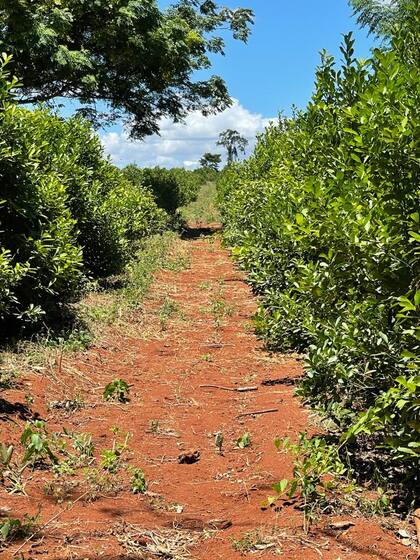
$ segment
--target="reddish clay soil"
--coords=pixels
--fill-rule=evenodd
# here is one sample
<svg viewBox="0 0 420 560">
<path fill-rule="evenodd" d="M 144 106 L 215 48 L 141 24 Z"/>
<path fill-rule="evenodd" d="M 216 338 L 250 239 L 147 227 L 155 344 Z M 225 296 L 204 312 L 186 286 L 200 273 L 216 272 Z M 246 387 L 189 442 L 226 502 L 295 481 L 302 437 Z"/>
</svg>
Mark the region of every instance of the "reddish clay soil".
<svg viewBox="0 0 420 560">
<path fill-rule="evenodd" d="M 274 558 L 275 549 L 283 559 L 368 560 L 416 559 L 415 550 L 401 544 L 393 532 L 382 529 L 378 520 L 347 516 L 322 518 L 307 536 L 302 532 L 302 513 L 292 504 L 262 511 L 261 504 L 272 493 L 271 484 L 292 475 L 292 459 L 276 450 L 273 441 L 278 436 L 295 438 L 301 430 L 311 429 L 307 411 L 294 395 L 293 380 L 301 375 L 301 365 L 297 359 L 267 353 L 253 333 L 250 321 L 256 307 L 256 300 L 217 238 L 192 238 L 187 241 L 191 257 L 191 268 L 178 272 L 160 271 L 145 306 L 145 318 L 154 317 L 155 328 L 145 328 L 146 336 L 134 336 L 111 328 L 102 340 L 85 352 L 65 357 L 39 373 L 30 372 L 22 378 L 18 389 L 4 391 L 0 427 L 2 441 L 16 441 L 25 424 L 24 395 L 30 392 L 35 399 L 30 412 L 47 421 L 49 432 L 64 430 L 91 433 L 97 452 L 112 445 L 112 425 L 131 433 L 129 463 L 143 469 L 149 484 L 148 495 L 132 495 L 127 479 L 118 491 L 99 493 L 95 501 L 86 501 L 80 489 L 60 504 L 44 493 L 45 484 L 52 479 L 51 470 L 36 470 L 27 486 L 28 496 L 10 495 L 0 488 L 0 508 L 8 508 L 9 516 L 22 518 L 24 514 L 40 514 L 39 525 L 45 527 L 22 547 L 23 539 L 0 552 L 4 560 L 14 558 L 55 560 L 78 559 L 178 558 L 170 555 L 135 554 L 120 542 L 136 528 L 159 531 L 175 527 L 174 535 L 184 534 L 196 544 L 189 548 L 190 558 L 198 560 L 234 560 L 242 557 L 232 544 L 249 531 L 260 530 L 264 535 L 276 531 L 279 545 L 255 553 L 251 556 L 264 559 Z M 123 404 L 104 403 L 101 397 L 103 386 L 114 378 L 122 378 L 132 385 L 130 402 Z M 78 391 L 87 405 L 74 413 L 48 410 L 48 402 L 67 398 Z M 162 328 L 157 326 L 156 311 L 167 298 L 178 303 L 178 309 Z M 178 455 L 189 450 L 199 450 L 201 459 L 193 464 L 178 464 Z M 199 386 L 206 384 L 230 387 L 258 386 L 258 391 L 241 393 Z M 236 449 L 235 441 L 246 432 L 251 433 L 252 445 L 244 449 Z M 350 519 L 355 525 L 340 531 L 329 529 L 331 522 Z M 237 418 L 241 413 L 278 408 L 278 412 Z M 215 432 L 223 433 L 223 455 L 216 452 Z M 13 410 L 7 410 L 7 403 L 21 403 Z M 147 538 L 141 537 L 138 542 L 147 544 Z"/>
</svg>

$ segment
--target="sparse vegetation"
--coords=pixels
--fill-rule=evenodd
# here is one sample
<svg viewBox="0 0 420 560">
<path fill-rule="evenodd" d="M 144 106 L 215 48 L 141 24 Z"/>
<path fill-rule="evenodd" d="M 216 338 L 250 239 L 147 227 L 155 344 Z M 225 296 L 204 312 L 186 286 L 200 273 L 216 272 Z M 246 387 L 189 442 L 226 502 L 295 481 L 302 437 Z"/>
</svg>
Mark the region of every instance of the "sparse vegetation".
<svg viewBox="0 0 420 560">
<path fill-rule="evenodd" d="M 245 432 L 242 436 L 237 439 L 236 443 L 236 447 L 240 449 L 244 449 L 251 446 L 251 435 L 249 432 Z"/>
<path fill-rule="evenodd" d="M 216 181 L 203 183 L 199 191 L 196 200 L 181 209 L 181 216 L 187 223 L 198 224 L 212 224 L 220 222 L 220 212 L 217 203 Z"/>
<path fill-rule="evenodd" d="M 123 403 L 129 402 L 130 385 L 125 381 L 118 378 L 107 384 L 103 392 L 103 398 L 106 400 L 114 400 Z"/>
</svg>

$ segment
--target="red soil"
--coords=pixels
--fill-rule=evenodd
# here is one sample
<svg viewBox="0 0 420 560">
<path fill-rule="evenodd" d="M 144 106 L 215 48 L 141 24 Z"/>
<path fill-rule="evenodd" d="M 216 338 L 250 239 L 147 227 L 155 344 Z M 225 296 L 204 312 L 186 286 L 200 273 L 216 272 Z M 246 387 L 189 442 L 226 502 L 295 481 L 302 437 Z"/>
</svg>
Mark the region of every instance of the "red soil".
<svg viewBox="0 0 420 560">
<path fill-rule="evenodd" d="M 260 529 L 266 533 L 277 527 L 284 559 L 311 559 L 339 560 L 416 558 L 414 550 L 400 544 L 393 533 L 380 528 L 378 521 L 352 517 L 354 526 L 347 530 L 335 532 L 327 529 L 330 523 L 341 518 L 324 518 L 305 536 L 302 531 L 302 512 L 289 505 L 277 510 L 261 510 L 261 503 L 272 493 L 271 484 L 292 475 L 291 458 L 275 450 L 273 443 L 276 436 L 295 436 L 308 426 L 308 412 L 294 395 L 294 386 L 287 382 L 262 386 L 264 380 L 289 380 L 302 374 L 299 360 L 266 353 L 250 328 L 250 320 L 256 304 L 249 288 L 218 241 L 201 238 L 188 241 L 191 251 L 191 269 L 179 272 L 161 271 L 145 307 L 151 312 L 161 304 L 164 292 L 177 302 L 183 316 L 170 319 L 166 330 L 158 336 L 144 339 L 113 330 L 99 343 L 80 355 L 64 357 L 63 362 L 42 374 L 27 373 L 18 390 L 3 391 L 2 397 L 9 402 L 24 402 L 24 394 L 29 392 L 36 398 L 32 410 L 47 421 L 50 432 L 64 428 L 92 433 L 96 449 L 110 448 L 112 440 L 111 426 L 117 426 L 133 435 L 129 445 L 133 453 L 130 463 L 144 470 L 152 495 L 131 495 L 128 485 L 115 495 L 103 495 L 89 503 L 81 499 L 69 509 L 69 503 L 57 504 L 43 492 L 44 483 L 52 478 L 48 471 L 37 471 L 27 488 L 29 496 L 11 495 L 0 489 L 0 506 L 10 508 L 10 515 L 16 517 L 40 512 L 40 524 L 50 523 L 19 551 L 23 558 L 66 559 L 91 559 L 156 558 L 152 556 L 130 556 L 118 541 L 117 534 L 122 521 L 148 530 L 174 526 L 208 529 L 211 520 L 229 520 L 233 526 L 214 532 L 197 533 L 205 536 L 190 550 L 191 558 L 199 560 L 233 560 L 243 557 L 232 545 L 233 540 L 242 538 L 244 532 Z M 130 403 L 119 405 L 101 402 L 101 387 L 117 376 L 132 384 Z M 88 406 L 71 414 L 48 411 L 47 403 L 76 393 L 81 392 Z M 1 440 L 16 441 L 24 425 L 24 419 L 13 413 L 1 415 Z M 218 327 L 210 310 L 211 297 L 224 298 L 232 313 L 223 317 L 223 325 Z M 256 385 L 259 391 L 242 393 L 200 387 L 203 383 L 234 387 Z M 200 460 L 194 464 L 178 464 L 177 455 L 190 449 L 201 451 Z M 242 450 L 235 448 L 235 440 L 245 432 L 251 432 L 252 446 Z M 240 413 L 278 407 L 278 412 L 237 419 Z M 223 456 L 216 452 L 213 434 L 220 431 L 224 435 Z M 22 546 L 22 540 L 0 554 L 6 560 Z M 253 554 L 259 558 L 273 558 L 273 548 Z M 159 430 L 150 430 L 151 420 L 159 420 Z M 174 503 L 179 504 L 178 510 L 167 506 Z"/>
</svg>

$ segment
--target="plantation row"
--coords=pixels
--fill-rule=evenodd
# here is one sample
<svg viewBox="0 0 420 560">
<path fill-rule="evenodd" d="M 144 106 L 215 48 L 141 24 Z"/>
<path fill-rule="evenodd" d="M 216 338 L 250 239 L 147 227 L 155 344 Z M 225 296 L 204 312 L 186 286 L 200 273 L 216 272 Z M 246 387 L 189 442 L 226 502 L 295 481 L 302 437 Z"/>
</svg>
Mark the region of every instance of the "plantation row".
<svg viewBox="0 0 420 560">
<path fill-rule="evenodd" d="M 203 179 L 202 171 L 192 172 L 181 169 L 168 170 L 156 168 L 143 170 L 131 165 L 121 172 L 104 157 L 100 141 L 88 122 L 80 118 L 62 119 L 46 109 L 27 110 L 17 106 L 12 93 L 17 85 L 8 72 L 9 59 L 3 54 L 0 77 L 0 321 L 4 335 L 41 322 L 47 324 L 61 317 L 66 303 L 74 301 L 88 281 L 120 272 L 133 253 L 136 242 L 177 222 L 177 208 L 194 200 Z"/>
<path fill-rule="evenodd" d="M 298 112 L 291 119 L 282 118 L 261 136 L 251 158 L 224 171 L 218 186 L 227 242 L 234 247 L 234 255 L 246 270 L 262 302 L 257 319 L 258 329 L 271 347 L 283 351 L 305 351 L 306 374 L 300 386 L 300 393 L 333 420 L 333 430 L 354 462 L 364 457 L 368 463 L 359 468 L 369 478 L 392 471 L 416 487 L 420 454 L 419 292 L 419 121 L 420 91 L 418 30 L 420 25 L 417 9 L 406 17 L 404 27 L 394 32 L 390 44 L 374 51 L 369 61 L 355 60 L 351 35 L 346 36 L 342 48 L 343 66 L 337 69 L 333 58 L 324 53 L 317 73 L 315 93 L 306 110 Z"/>
</svg>

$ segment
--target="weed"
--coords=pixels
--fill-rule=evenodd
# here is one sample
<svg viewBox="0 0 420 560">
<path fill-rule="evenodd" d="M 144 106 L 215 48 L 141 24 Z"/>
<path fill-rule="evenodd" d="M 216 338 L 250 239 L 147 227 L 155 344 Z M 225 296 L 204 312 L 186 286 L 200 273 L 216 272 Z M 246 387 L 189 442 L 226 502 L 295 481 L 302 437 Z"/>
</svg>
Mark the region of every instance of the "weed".
<svg viewBox="0 0 420 560">
<path fill-rule="evenodd" d="M 51 496 L 58 505 L 73 498 L 75 492 L 80 485 L 80 481 L 59 480 L 55 479 L 44 484 L 44 494 L 47 496 Z"/>
<path fill-rule="evenodd" d="M 179 311 L 179 307 L 178 303 L 174 301 L 167 297 L 166 296 L 163 303 L 159 309 L 158 314 L 161 330 L 166 330 L 168 321 L 173 315 Z"/>
<path fill-rule="evenodd" d="M 130 471 L 131 477 L 130 481 L 132 493 L 136 494 L 140 493 L 143 494 L 147 491 L 147 482 L 144 473 L 141 469 L 137 468 L 131 468 Z"/>
<path fill-rule="evenodd" d="M 205 361 L 206 362 L 212 362 L 213 360 L 213 358 L 211 354 L 204 354 L 201 356 L 201 360 Z"/>
<path fill-rule="evenodd" d="M 183 251 L 183 252 L 179 251 L 177 254 L 168 259 L 166 263 L 164 263 L 163 268 L 170 271 L 175 272 L 180 272 L 189 269 L 191 266 L 191 256 L 187 252 Z"/>
<path fill-rule="evenodd" d="M 296 497 L 298 492 L 301 497 L 304 516 L 303 526 L 306 533 L 317 512 L 328 506 L 329 501 L 335 494 L 344 489 L 348 482 L 343 478 L 348 474 L 346 466 L 341 461 L 337 447 L 329 444 L 321 437 L 308 438 L 306 433 L 301 433 L 297 444 L 291 443 L 288 438 L 275 440 L 276 448 L 291 452 L 295 457 L 294 462 L 293 477 L 290 481 L 285 479 L 274 485 L 273 488 L 279 497 L 285 495 L 291 498 Z M 278 498 L 270 497 L 265 505 L 272 505 Z"/>
<path fill-rule="evenodd" d="M 58 463 L 58 459 L 51 449 L 51 440 L 45 424 L 43 421 L 35 420 L 27 423 L 21 436 L 20 441 L 25 450 L 22 463 L 34 462 L 39 460 L 44 462 L 47 458 L 54 464 Z"/>
<path fill-rule="evenodd" d="M 249 432 L 245 432 L 241 437 L 236 440 L 236 444 L 237 448 L 242 449 L 244 449 L 251 446 L 251 436 Z"/>
<path fill-rule="evenodd" d="M 88 348 L 92 341 L 91 333 L 85 327 L 79 327 L 71 330 L 58 337 L 48 333 L 37 340 L 38 344 L 46 348 L 56 348 L 60 350 L 60 352 L 65 353 L 77 352 Z"/>
<path fill-rule="evenodd" d="M 0 356 L 0 389 L 9 389 L 13 387 L 17 382 L 18 374 L 15 368 L 15 364 L 13 363 L 12 354 L 8 352 L 3 352 Z"/>
<path fill-rule="evenodd" d="M 214 183 L 210 182 L 202 186 L 198 194 L 196 201 L 181 209 L 182 218 L 188 222 L 202 224 L 208 224 L 218 222 L 220 221 L 220 215 L 217 204 L 216 197 L 216 188 Z"/>
<path fill-rule="evenodd" d="M 221 433 L 220 431 L 215 434 L 215 445 L 218 452 L 221 456 L 223 453 L 223 444 L 224 438 L 222 432 Z"/>
<path fill-rule="evenodd" d="M 9 543 L 15 540 L 27 537 L 27 536 L 33 532 L 35 524 L 38 520 L 38 516 L 31 516 L 25 515 L 24 519 L 20 520 L 16 518 L 7 517 L 0 520 L 0 543 Z"/>
<path fill-rule="evenodd" d="M 123 456 L 128 450 L 128 443 L 131 435 L 128 431 L 123 437 L 122 441 L 118 441 L 119 428 L 115 427 L 110 429 L 114 434 L 113 444 L 111 449 L 106 449 L 102 450 L 101 455 L 101 467 L 110 473 L 114 474 L 118 472 L 122 465 Z"/>
<path fill-rule="evenodd" d="M 128 402 L 129 400 L 130 385 L 125 381 L 118 378 L 107 384 L 103 392 L 103 398 L 108 401 L 112 400 L 124 403 Z"/>
<path fill-rule="evenodd" d="M 24 398 L 27 406 L 30 407 L 34 404 L 35 400 L 34 397 L 28 394 L 26 394 Z"/>
<path fill-rule="evenodd" d="M 2 470 L 8 467 L 11 461 L 14 450 L 14 446 L 12 445 L 8 446 L 4 443 L 0 443 L 0 465 Z"/>
<path fill-rule="evenodd" d="M 74 474 L 76 468 L 90 465 L 94 460 L 94 447 L 91 434 L 80 432 L 82 433 L 72 433 L 65 429 L 64 430 L 64 434 L 68 440 L 70 440 L 74 453 L 67 450 L 67 441 L 61 440 L 61 453 L 65 455 L 65 459 L 53 466 L 53 471 L 56 476 L 64 475 L 70 475 Z"/>
<path fill-rule="evenodd" d="M 149 424 L 149 430 L 152 434 L 157 435 L 160 433 L 160 424 L 159 420 L 155 419 L 152 419 Z"/>
<path fill-rule="evenodd" d="M 227 303 L 224 297 L 224 291 L 223 284 L 219 282 L 219 287 L 217 293 L 213 294 L 210 300 L 210 313 L 212 314 L 214 322 L 216 328 L 220 328 L 223 324 L 223 320 L 227 317 L 232 315 L 233 311 L 233 307 Z"/>
<path fill-rule="evenodd" d="M 104 495 L 116 494 L 122 490 L 123 486 L 122 482 L 118 475 L 109 472 L 105 472 L 101 469 L 95 468 L 89 468 L 85 470 L 84 476 L 85 482 L 88 486 L 88 490 L 86 494 L 86 501 L 94 501 Z"/>
</svg>

